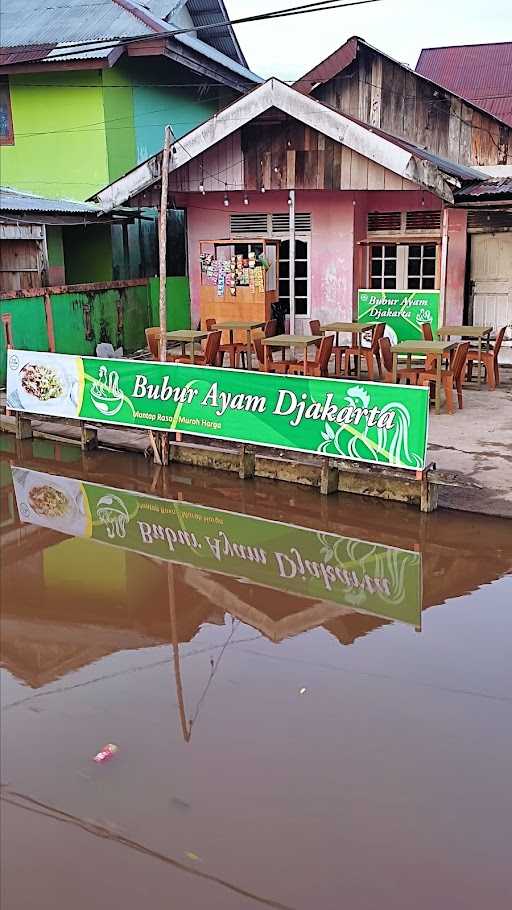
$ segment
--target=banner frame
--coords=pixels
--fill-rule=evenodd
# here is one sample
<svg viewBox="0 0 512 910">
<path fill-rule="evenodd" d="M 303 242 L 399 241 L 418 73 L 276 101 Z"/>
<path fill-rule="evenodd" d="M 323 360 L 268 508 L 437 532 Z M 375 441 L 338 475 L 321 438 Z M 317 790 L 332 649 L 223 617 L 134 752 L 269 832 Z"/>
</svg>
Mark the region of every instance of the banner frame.
<svg viewBox="0 0 512 910">
<path fill-rule="evenodd" d="M 52 421 L 61 419 L 91 425 L 99 424 L 111 427 L 125 428 L 167 433 L 178 433 L 206 439 L 214 439 L 226 442 L 235 442 L 246 445 L 300 453 L 334 460 L 338 462 L 356 463 L 393 471 L 400 470 L 412 472 L 424 472 L 427 465 L 427 458 L 430 412 L 428 403 L 429 391 L 427 387 L 403 386 L 416 389 L 418 394 L 423 393 L 427 402 L 425 424 L 425 442 L 423 462 L 422 466 L 395 465 L 382 462 L 373 462 L 365 459 L 347 458 L 340 454 L 316 452 L 296 446 L 258 441 L 257 442 L 235 436 L 218 436 L 213 430 L 207 434 L 194 432 L 192 429 L 156 427 L 150 424 L 133 423 L 126 421 L 120 423 L 99 417 L 63 416 L 33 412 L 7 405 L 8 410 L 36 418 L 48 417 Z M 397 389 L 397 384 L 386 382 L 372 382 L 356 377 L 351 378 L 339 377 L 308 377 L 286 374 L 284 378 L 295 381 L 314 378 L 314 382 L 343 382 L 353 385 L 359 382 L 381 388 Z M 7 350 L 7 356 L 18 353 L 29 354 L 40 354 L 76 358 L 82 361 L 99 359 L 103 362 L 107 361 L 115 366 L 119 361 L 111 358 L 96 358 L 92 355 L 61 354 L 57 352 L 41 352 L 15 348 Z M 237 374 L 274 375 L 255 370 L 242 370 L 229 367 L 207 367 L 208 370 L 218 370 L 219 374 L 233 373 Z M 163 367 L 168 363 L 150 360 L 146 361 L 123 357 L 120 362 Z M 183 364 L 172 362 L 168 366 L 189 369 L 205 370 L 204 366 L 197 364 Z"/>
</svg>

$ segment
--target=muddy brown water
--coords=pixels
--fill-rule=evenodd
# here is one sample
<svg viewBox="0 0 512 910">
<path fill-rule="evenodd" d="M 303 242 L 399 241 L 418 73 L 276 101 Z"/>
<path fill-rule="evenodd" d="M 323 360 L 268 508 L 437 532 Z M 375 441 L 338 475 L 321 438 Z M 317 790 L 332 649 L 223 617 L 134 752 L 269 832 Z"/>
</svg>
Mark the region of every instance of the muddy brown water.
<svg viewBox="0 0 512 910">
<path fill-rule="evenodd" d="M 424 517 L 412 509 L 348 496 L 320 497 L 317 491 L 177 466 L 161 472 L 142 458 L 103 451 L 84 456 L 78 448 L 40 441 L 18 443 L 4 433 L 0 452 L 2 563 L 2 742 L 3 906 L 8 910 L 120 909 L 247 910 L 266 907 L 293 910 L 410 910 L 503 908 L 511 903 L 512 755 L 512 523 L 445 511 Z M 119 748 L 108 762 L 96 764 L 92 758 L 108 742 Z"/>
</svg>

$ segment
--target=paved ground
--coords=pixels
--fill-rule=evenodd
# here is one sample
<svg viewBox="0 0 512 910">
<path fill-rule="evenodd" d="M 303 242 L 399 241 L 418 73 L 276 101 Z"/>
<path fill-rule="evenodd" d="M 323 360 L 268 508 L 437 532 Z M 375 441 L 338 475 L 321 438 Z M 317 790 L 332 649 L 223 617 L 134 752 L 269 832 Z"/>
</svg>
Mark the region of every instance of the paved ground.
<svg viewBox="0 0 512 910">
<path fill-rule="evenodd" d="M 512 369 L 501 369 L 502 382 L 498 390 L 490 391 L 484 386 L 480 392 L 465 387 L 463 396 L 464 408 L 451 416 L 445 413 L 438 416 L 431 412 L 429 435 L 429 456 L 440 470 L 449 472 L 457 486 L 442 488 L 440 495 L 441 504 L 462 509 L 512 517 Z"/>
</svg>

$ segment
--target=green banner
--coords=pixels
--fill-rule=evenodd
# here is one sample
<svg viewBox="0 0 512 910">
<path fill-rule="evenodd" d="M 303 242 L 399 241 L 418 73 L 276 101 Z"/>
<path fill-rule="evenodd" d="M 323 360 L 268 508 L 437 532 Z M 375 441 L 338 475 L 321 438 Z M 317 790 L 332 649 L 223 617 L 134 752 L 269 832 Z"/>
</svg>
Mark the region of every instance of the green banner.
<svg viewBox="0 0 512 910">
<path fill-rule="evenodd" d="M 180 501 L 168 500 L 14 466 L 12 472 L 18 511 L 22 520 L 74 536 L 84 537 L 156 558 L 244 579 L 257 584 L 419 626 L 421 617 L 422 577 L 421 554 L 370 542 Z"/>
<path fill-rule="evenodd" d="M 115 360 L 10 350 L 8 356 L 7 404 L 10 409 L 31 413 L 198 435 L 416 470 L 425 467 L 428 417 L 428 388 L 323 378 L 314 378 L 247 371 L 130 360 Z"/>
<path fill-rule="evenodd" d="M 422 340 L 424 336 L 421 327 L 422 323 L 431 323 L 433 334 L 439 327 L 440 297 L 440 291 L 416 291 L 378 290 L 358 290 L 358 321 L 366 323 L 387 323 L 387 335 L 392 343 L 408 340 Z"/>
</svg>

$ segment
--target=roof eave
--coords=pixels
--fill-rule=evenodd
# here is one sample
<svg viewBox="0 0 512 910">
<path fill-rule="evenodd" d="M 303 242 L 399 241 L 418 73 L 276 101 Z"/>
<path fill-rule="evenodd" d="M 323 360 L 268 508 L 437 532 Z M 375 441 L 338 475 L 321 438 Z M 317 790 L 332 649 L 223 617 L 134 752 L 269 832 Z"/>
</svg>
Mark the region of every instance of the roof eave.
<svg viewBox="0 0 512 910">
<path fill-rule="evenodd" d="M 436 194 L 446 202 L 453 204 L 453 187 L 461 186 L 459 182 L 431 162 L 417 156 L 393 141 L 352 120 L 275 79 L 271 79 L 247 94 L 184 136 L 175 144 L 169 167 L 171 173 L 271 108 L 276 107 L 287 115 L 302 122 L 398 175 Z M 123 203 L 155 184 L 161 177 L 162 152 L 160 152 L 96 194 L 93 198 L 101 203 L 105 210 Z M 233 117 L 233 109 L 237 109 L 237 116 Z"/>
</svg>

